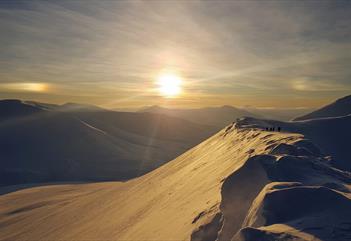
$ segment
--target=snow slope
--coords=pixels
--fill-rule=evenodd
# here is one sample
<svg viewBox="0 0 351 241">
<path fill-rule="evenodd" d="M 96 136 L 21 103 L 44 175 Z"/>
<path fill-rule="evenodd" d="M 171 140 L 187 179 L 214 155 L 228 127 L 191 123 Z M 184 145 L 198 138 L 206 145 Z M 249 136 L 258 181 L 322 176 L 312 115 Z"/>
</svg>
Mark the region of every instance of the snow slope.
<svg viewBox="0 0 351 241">
<path fill-rule="evenodd" d="M 297 121 L 304 120 L 321 118 L 332 117 L 336 117 L 343 116 L 351 114 L 351 95 L 350 95 L 339 99 L 334 102 L 308 114 L 298 117 L 293 120 Z"/>
<path fill-rule="evenodd" d="M 133 178 L 149 171 L 174 158 L 212 135 L 216 132 L 205 126 L 176 118 L 150 113 L 126 113 L 103 110 L 97 110 L 93 107 L 70 104 L 58 107 L 47 104 L 14 100 L 1 100 L 0 108 L 0 186 L 24 183 L 64 181 L 91 181 L 122 180 Z"/>
<path fill-rule="evenodd" d="M 351 178 L 350 173 L 331 167 L 329 161 L 316 146 L 300 134 L 271 132 L 261 129 L 268 123 L 253 119 L 241 119 L 172 161 L 141 177 L 125 182 L 115 182 L 45 186 L 26 189 L 0 196 L 0 240 L 194 240 L 217 240 L 221 241 L 238 240 L 351 240 Z"/>
</svg>

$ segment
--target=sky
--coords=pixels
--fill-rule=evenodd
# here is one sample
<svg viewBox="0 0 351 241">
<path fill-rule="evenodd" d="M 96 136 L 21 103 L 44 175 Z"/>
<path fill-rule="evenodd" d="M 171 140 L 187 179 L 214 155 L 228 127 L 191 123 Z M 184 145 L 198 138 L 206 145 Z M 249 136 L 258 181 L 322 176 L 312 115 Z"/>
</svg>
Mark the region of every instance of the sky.
<svg viewBox="0 0 351 241">
<path fill-rule="evenodd" d="M 285 108 L 318 107 L 343 96 L 351 94 L 351 1 L 172 1 L 105 1 L 101 0 L 39 1 L 0 0 L 0 99 L 12 98 L 54 103 L 76 102 L 94 104 L 110 108 L 133 108 L 149 105 L 161 105 L 181 108 L 228 105 Z M 162 73 L 172 73 L 181 79 L 181 94 L 170 98 L 161 94 L 156 81 Z"/>
</svg>

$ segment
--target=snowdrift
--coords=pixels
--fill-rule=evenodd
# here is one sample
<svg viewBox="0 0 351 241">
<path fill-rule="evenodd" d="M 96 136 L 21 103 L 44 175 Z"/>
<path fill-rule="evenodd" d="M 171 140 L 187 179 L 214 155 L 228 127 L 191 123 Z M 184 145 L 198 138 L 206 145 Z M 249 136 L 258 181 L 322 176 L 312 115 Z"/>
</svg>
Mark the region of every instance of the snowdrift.
<svg viewBox="0 0 351 241">
<path fill-rule="evenodd" d="M 26 189 L 0 196 L 0 240 L 190 240 L 194 241 L 263 240 L 351 240 L 351 173 L 333 167 L 330 158 L 318 147 L 301 134 L 264 131 L 267 124 L 277 124 L 268 121 L 245 118 L 227 127 L 207 140 L 165 165 L 141 177 L 123 183 L 117 182 L 45 186 Z"/>
<path fill-rule="evenodd" d="M 324 154 L 333 157 L 330 161 L 332 165 L 340 169 L 351 171 L 351 162 L 349 148 L 350 148 L 351 124 L 351 115 L 348 115 L 340 117 L 333 117 L 302 121 L 284 122 L 272 120 L 266 120 L 251 118 L 244 118 L 239 121 L 239 126 L 249 128 L 253 127 L 261 130 L 265 130 L 265 128 L 276 127 L 281 127 L 284 132 L 290 132 L 302 134 L 313 143 L 319 147 Z"/>
</svg>

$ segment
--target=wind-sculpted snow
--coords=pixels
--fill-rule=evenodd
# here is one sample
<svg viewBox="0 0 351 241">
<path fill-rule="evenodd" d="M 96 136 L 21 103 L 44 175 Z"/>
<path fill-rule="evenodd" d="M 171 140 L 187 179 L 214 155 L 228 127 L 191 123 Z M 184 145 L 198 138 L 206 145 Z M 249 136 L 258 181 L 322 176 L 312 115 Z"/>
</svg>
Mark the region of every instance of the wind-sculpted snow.
<svg viewBox="0 0 351 241">
<path fill-rule="evenodd" d="M 204 241 L 231 241 L 319 240 L 350 241 L 351 220 L 350 191 L 351 177 L 349 172 L 340 170 L 332 166 L 333 159 L 325 155 L 325 151 L 320 149 L 302 135 L 289 132 L 276 132 L 266 131 L 265 126 L 270 122 L 248 118 L 240 120 L 227 127 L 212 137 L 163 166 L 141 177 L 123 183 L 118 182 L 45 186 L 26 189 L 0 196 L 0 240 L 181 240 Z"/>
<path fill-rule="evenodd" d="M 320 150 L 308 140 L 300 139 L 289 144 L 285 143 L 274 142 L 267 147 L 268 154 L 262 154 L 250 157 L 241 168 L 230 175 L 224 182 L 222 188 L 222 199 L 219 212 L 222 220 L 222 226 L 217 228 L 217 236 L 213 239 L 204 236 L 195 240 L 232 240 L 248 241 L 253 240 L 339 240 L 351 240 L 351 197 L 350 193 L 351 173 L 336 169 L 329 165 L 329 157 L 323 157 Z M 246 126 L 243 128 L 263 128 L 257 122 L 252 125 L 238 122 L 236 126 Z M 206 229 L 210 229 L 207 224 Z"/>
<path fill-rule="evenodd" d="M 238 121 L 237 126 L 244 128 L 256 128 L 262 130 L 272 127 L 281 127 L 283 132 L 298 133 L 303 135 L 312 142 L 314 146 L 318 146 L 324 155 L 329 155 L 333 157 L 331 161 L 332 165 L 340 169 L 351 171 L 350 149 L 351 123 L 351 115 L 340 117 L 335 117 L 293 122 L 286 122 L 271 120 L 266 120 L 251 118 L 243 118 Z M 311 151 L 315 149 L 314 147 L 306 146 Z"/>
</svg>

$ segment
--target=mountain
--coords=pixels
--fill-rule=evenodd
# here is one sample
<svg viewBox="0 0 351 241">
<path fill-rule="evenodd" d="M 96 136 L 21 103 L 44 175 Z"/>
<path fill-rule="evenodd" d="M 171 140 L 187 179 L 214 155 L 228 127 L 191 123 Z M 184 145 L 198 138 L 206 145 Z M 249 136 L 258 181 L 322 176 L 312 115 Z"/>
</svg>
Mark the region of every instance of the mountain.
<svg viewBox="0 0 351 241">
<path fill-rule="evenodd" d="M 245 110 L 249 111 L 249 112 L 262 117 L 266 119 L 271 119 L 283 121 L 287 121 L 292 120 L 298 116 L 304 115 L 314 110 L 315 109 L 309 108 L 264 108 L 246 107 Z"/>
<path fill-rule="evenodd" d="M 74 111 L 78 112 L 87 112 L 102 111 L 106 111 L 108 110 L 94 105 L 76 103 L 72 103 L 70 102 L 60 105 L 54 104 L 44 103 L 33 101 L 19 101 L 25 104 L 45 110 L 51 111 L 55 111 L 70 112 Z M 14 101 L 18 101 L 20 100 L 16 100 Z"/>
<path fill-rule="evenodd" d="M 31 105 L 32 106 L 40 109 L 49 111 L 50 110 L 54 110 L 61 107 L 59 106 L 61 105 L 53 104 L 45 103 L 34 101 L 24 101 L 16 100 L 14 101 L 19 101 L 27 105 Z M 5 101 L 7 100 L 3 100 L 1 101 Z"/>
<path fill-rule="evenodd" d="M 181 240 L 256 241 L 331 240 L 344 241 L 351 240 L 351 173 L 336 168 L 324 147 L 332 148 L 349 140 L 347 135 L 327 141 L 329 137 L 322 133 L 327 125 L 338 124 L 341 131 L 350 125 L 350 117 L 300 122 L 281 122 L 251 118 L 242 118 L 175 159 L 145 175 L 125 182 L 116 182 L 81 184 L 66 184 L 34 187 L 17 191 L 0 196 L 0 240 Z M 311 140 L 307 139 L 302 132 L 311 133 L 310 137 L 319 138 L 324 145 L 319 147 Z M 266 131 L 267 126 L 283 127 L 283 132 Z M 348 145 L 339 145 L 344 148 L 349 149 Z M 295 129 L 301 133 L 292 132 Z"/>
<path fill-rule="evenodd" d="M 140 112 L 156 113 L 163 114 L 180 118 L 196 123 L 199 123 L 207 125 L 214 126 L 220 129 L 224 126 L 234 121 L 235 119 L 246 116 L 251 117 L 259 117 L 259 115 L 253 114 L 245 110 L 226 105 L 221 107 L 211 107 L 195 109 L 171 109 L 158 106 L 145 107 L 140 110 Z"/>
<path fill-rule="evenodd" d="M 0 104 L 0 185 L 7 185 L 21 183 L 61 181 L 88 181 L 111 180 L 122 180 L 138 176 L 157 167 L 179 155 L 208 137 L 215 132 L 210 127 L 176 118 L 152 113 L 128 113 L 111 111 L 73 104 L 61 106 L 52 106 L 48 104 L 36 104 L 15 100 L 2 100 Z"/>
<path fill-rule="evenodd" d="M 84 104 L 70 103 L 66 103 L 62 105 L 57 107 L 56 110 L 62 111 L 73 112 L 71 111 L 82 112 L 94 112 L 103 111 L 107 111 L 106 109 L 93 105 Z"/>
<path fill-rule="evenodd" d="M 294 119 L 296 121 L 311 119 L 322 118 L 333 117 L 344 116 L 350 114 L 351 114 L 351 95 L 350 95 L 339 99 L 332 103 L 322 108 L 305 115 Z"/>
<path fill-rule="evenodd" d="M 0 120 L 2 120 L 19 117 L 27 115 L 30 115 L 42 112 L 43 110 L 45 110 L 40 107 L 31 105 L 32 104 L 26 104 L 19 100 L 10 99 L 6 100 L 1 100 L 0 103 Z"/>
</svg>

